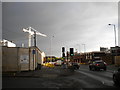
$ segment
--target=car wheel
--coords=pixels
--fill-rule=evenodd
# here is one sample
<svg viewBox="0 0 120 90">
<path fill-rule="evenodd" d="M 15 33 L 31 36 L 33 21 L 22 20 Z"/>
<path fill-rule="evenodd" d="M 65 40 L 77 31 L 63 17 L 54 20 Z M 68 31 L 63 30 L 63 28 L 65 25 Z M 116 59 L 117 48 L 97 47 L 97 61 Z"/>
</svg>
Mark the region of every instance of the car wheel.
<svg viewBox="0 0 120 90">
<path fill-rule="evenodd" d="M 90 70 L 92 70 L 90 66 L 89 69 Z"/>
<path fill-rule="evenodd" d="M 117 85 L 118 85 L 118 82 L 116 76 L 114 74 L 113 78 L 114 84 Z"/>
<path fill-rule="evenodd" d="M 95 71 L 95 67 L 92 67 L 91 70 L 94 71 Z"/>
<path fill-rule="evenodd" d="M 104 72 L 105 71 L 108 69 L 104 68 Z"/>
<path fill-rule="evenodd" d="M 97 71 L 100 71 L 100 68 L 96 68 Z"/>
</svg>

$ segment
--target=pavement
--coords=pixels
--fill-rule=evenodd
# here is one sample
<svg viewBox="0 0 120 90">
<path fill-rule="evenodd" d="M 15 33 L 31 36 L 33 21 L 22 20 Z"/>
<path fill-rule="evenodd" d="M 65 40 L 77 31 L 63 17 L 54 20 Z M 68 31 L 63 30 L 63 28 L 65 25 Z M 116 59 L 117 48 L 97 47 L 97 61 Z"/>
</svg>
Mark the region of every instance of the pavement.
<svg viewBox="0 0 120 90">
<path fill-rule="evenodd" d="M 107 71 L 110 72 L 112 72 L 113 74 L 113 72 L 118 70 L 119 66 L 112 65 L 108 65 L 107 67 Z"/>
<path fill-rule="evenodd" d="M 72 73 L 72 71 L 68 69 L 63 69 L 63 68 L 59 66 L 55 66 L 54 68 L 52 67 L 53 68 L 42 66 L 43 67 L 39 70 L 29 71 L 13 72 L 8 72 L 2 73 L 2 76 L 5 77 L 53 77 L 62 76 L 71 75 Z"/>
</svg>

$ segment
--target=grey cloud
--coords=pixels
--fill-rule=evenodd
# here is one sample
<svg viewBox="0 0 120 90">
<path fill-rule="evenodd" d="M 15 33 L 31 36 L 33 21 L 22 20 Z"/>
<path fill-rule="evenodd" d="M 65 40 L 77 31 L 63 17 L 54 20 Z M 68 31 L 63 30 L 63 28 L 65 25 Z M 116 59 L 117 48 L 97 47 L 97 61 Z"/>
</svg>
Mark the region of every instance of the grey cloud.
<svg viewBox="0 0 120 90">
<path fill-rule="evenodd" d="M 3 38 L 15 41 L 19 47 L 22 43 L 28 44 L 28 40 L 27 33 L 22 32 L 22 28 L 26 28 L 29 26 L 31 26 L 40 32 L 45 34 L 48 36 L 47 38 L 39 36 L 37 36 L 37 43 L 38 47 L 48 55 L 49 53 L 50 55 L 50 37 L 54 35 L 55 36 L 53 40 L 53 54 L 57 56 L 60 56 L 61 48 L 63 46 L 67 46 L 67 47 L 71 46 L 76 47 L 77 42 L 78 43 L 87 43 L 85 44 L 89 46 L 89 49 L 95 49 L 94 45 L 95 46 L 99 46 L 101 44 L 96 42 L 99 41 L 101 42 L 105 40 L 99 40 L 101 39 L 105 39 L 100 37 L 102 37 L 108 33 L 110 33 L 108 36 L 110 39 L 111 32 L 110 31 L 106 31 L 104 32 L 106 33 L 101 33 L 106 29 L 103 24 L 107 25 L 109 23 L 116 22 L 116 20 L 117 19 L 113 18 L 117 16 L 117 3 L 108 3 L 110 2 L 104 3 L 96 3 L 92 2 L 88 3 L 82 2 L 77 3 L 73 2 L 71 3 L 63 2 L 59 3 L 53 2 L 33 2 L 35 3 L 26 2 L 10 3 L 6 2 L 8 3 L 3 3 Z"/>
</svg>

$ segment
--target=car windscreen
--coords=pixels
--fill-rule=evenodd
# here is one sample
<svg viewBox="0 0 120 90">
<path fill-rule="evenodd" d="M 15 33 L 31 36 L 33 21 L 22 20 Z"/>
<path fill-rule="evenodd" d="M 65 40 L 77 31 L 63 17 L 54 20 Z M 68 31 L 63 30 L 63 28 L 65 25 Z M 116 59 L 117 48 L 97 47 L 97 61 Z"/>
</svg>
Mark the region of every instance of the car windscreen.
<svg viewBox="0 0 120 90">
<path fill-rule="evenodd" d="M 98 64 L 102 63 L 104 62 L 94 62 Z"/>
</svg>

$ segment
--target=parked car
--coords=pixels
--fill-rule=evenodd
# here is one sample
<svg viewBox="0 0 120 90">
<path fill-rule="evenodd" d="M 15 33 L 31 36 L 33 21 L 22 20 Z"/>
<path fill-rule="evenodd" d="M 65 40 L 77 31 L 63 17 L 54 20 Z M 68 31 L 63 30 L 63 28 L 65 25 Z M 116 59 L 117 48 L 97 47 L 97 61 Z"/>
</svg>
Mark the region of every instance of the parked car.
<svg viewBox="0 0 120 90">
<path fill-rule="evenodd" d="M 97 61 L 90 62 L 89 65 L 89 69 L 92 70 L 98 70 L 102 69 L 106 70 L 107 68 L 107 64 L 102 60 L 95 60 Z"/>
<path fill-rule="evenodd" d="M 63 62 L 62 60 L 57 60 L 55 64 L 57 66 L 61 66 Z"/>
<path fill-rule="evenodd" d="M 114 72 L 113 76 L 113 80 L 115 85 L 120 86 L 120 66 L 117 71 L 118 72 Z"/>
<path fill-rule="evenodd" d="M 54 67 L 54 63 L 53 65 L 50 61 L 50 63 L 44 63 L 43 65 L 47 67 Z"/>
</svg>

